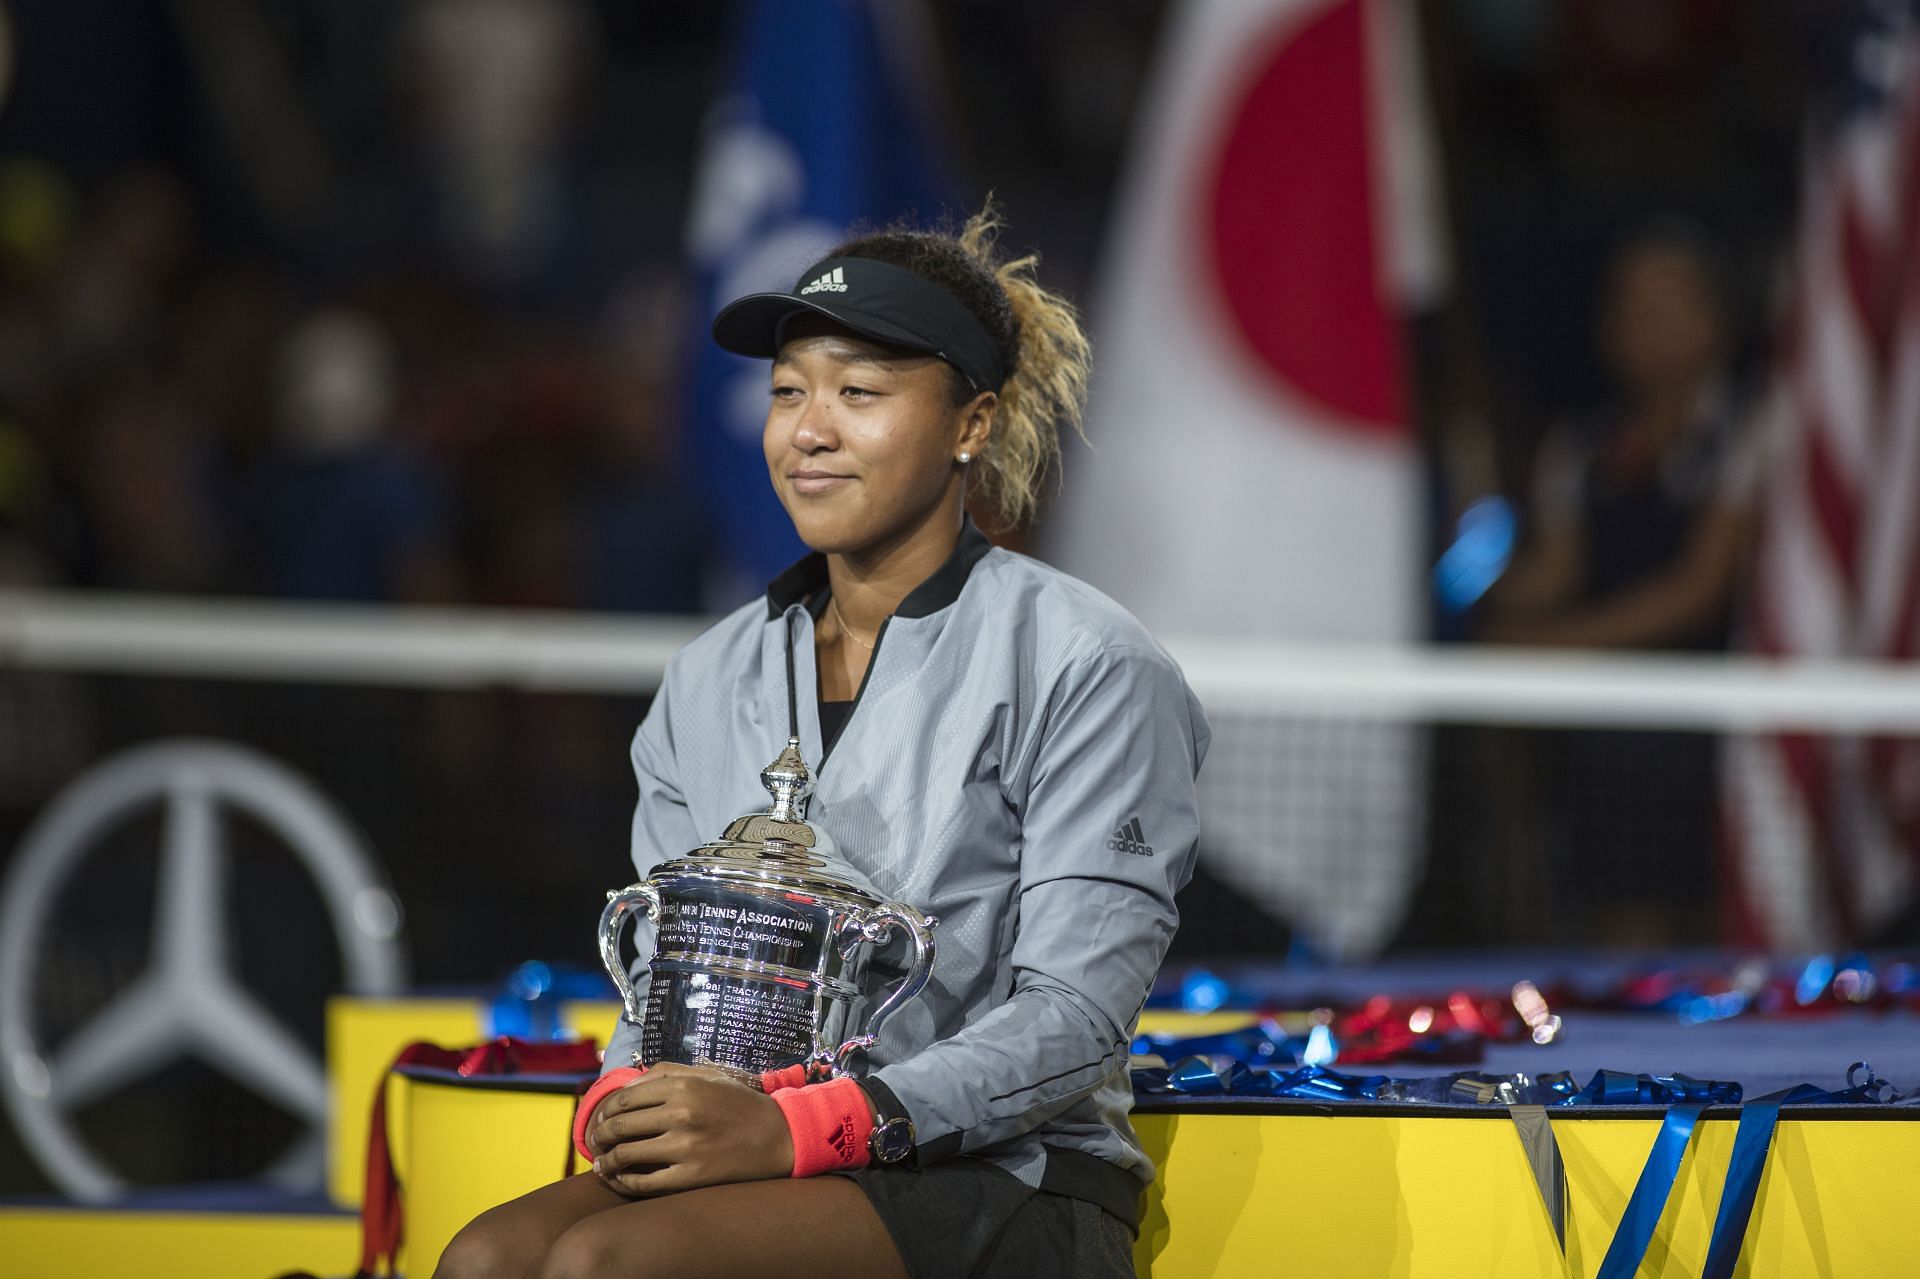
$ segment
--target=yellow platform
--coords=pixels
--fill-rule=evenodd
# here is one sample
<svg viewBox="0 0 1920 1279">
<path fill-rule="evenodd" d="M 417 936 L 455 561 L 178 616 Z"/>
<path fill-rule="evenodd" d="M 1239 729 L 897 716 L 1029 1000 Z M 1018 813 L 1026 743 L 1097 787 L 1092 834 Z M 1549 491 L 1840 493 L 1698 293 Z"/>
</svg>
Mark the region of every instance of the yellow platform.
<svg viewBox="0 0 1920 1279">
<path fill-rule="evenodd" d="M 1140 1274 L 1161 1277 L 1299 1274 L 1424 1277 L 1554 1276 L 1564 1273 L 1513 1127 L 1498 1110 L 1479 1117 L 1371 1114 L 1304 1106 L 1240 1112 L 1192 1107 L 1139 1113 L 1135 1124 L 1163 1175 L 1147 1197 L 1137 1260 Z M 1817 1117 L 1788 1113 L 1778 1128 L 1737 1273 L 1740 1279 L 1872 1279 L 1920 1274 L 1920 1214 L 1912 1209 L 1920 1151 L 1920 1115 Z M 300 1268 L 325 1276 L 350 1274 L 358 1248 L 357 1217 L 332 1214 L 132 1212 L 0 1206 L 0 1279 L 135 1274 L 163 1279 L 264 1279 Z M 480 1210 L 560 1176 L 573 1102 L 569 1093 L 408 1078 L 387 1083 L 393 1152 L 407 1188 L 408 1273 L 424 1277 L 453 1232 Z M 469 1045 L 486 1034 L 486 1008 L 478 1000 L 338 1000 L 329 1008 L 330 1191 L 342 1206 L 359 1202 L 369 1103 L 386 1064 L 410 1040 Z M 1568 1275 L 1594 1275 L 1659 1125 L 1652 1118 L 1586 1114 L 1553 1120 L 1571 1195 Z M 1699 1275 L 1733 1137 L 1733 1121 L 1703 1120 L 1640 1273 L 1653 1279 Z M 1244 1014 L 1154 1014 L 1141 1027 L 1193 1034 L 1230 1030 L 1251 1020 Z M 613 1004 L 563 1005 L 562 1021 L 603 1039 L 619 1010 Z"/>
<path fill-rule="evenodd" d="M 1513 1127 L 1499 1111 L 1480 1117 L 1328 1114 L 1302 1108 L 1226 1114 L 1217 1109 L 1137 1114 L 1136 1127 L 1162 1173 L 1148 1197 L 1136 1259 L 1140 1275 L 1161 1279 L 1298 1274 L 1444 1279 L 1535 1278 L 1562 1274 L 1552 1234 Z M 1744 1279 L 1894 1279 L 1920 1270 L 1920 1214 L 1913 1212 L 1914 1170 L 1920 1164 L 1920 1116 L 1903 1118 L 1783 1118 L 1757 1199 L 1739 1274 Z M 570 1121 L 572 1096 L 478 1088 L 452 1081 L 409 1079 L 405 1159 L 409 1167 L 409 1269 L 421 1272 L 464 1222 L 495 1202 L 556 1179 L 554 1135 Z M 1593 1117 L 1553 1121 L 1571 1189 L 1570 1270 L 1577 1277 L 1596 1272 L 1660 1124 L 1652 1118 Z M 1732 1120 L 1704 1120 L 1639 1274 L 1652 1279 L 1692 1279 L 1700 1273 L 1734 1135 Z"/>
<path fill-rule="evenodd" d="M 360 1240 L 358 1217 L 344 1214 L 244 1212 L 134 1211 L 82 1208 L 0 1206 L 0 1275 L 7 1279 L 104 1279 L 109 1276 L 137 1276 L 141 1279 L 267 1279 L 301 1269 L 323 1276 L 351 1276 L 357 1264 Z"/>
</svg>

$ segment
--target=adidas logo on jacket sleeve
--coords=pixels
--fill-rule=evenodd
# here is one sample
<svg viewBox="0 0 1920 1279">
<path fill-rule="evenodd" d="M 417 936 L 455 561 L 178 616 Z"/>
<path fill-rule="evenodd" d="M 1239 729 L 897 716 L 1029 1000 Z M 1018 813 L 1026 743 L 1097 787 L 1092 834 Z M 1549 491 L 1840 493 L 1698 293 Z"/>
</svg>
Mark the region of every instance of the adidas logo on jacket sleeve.
<svg viewBox="0 0 1920 1279">
<path fill-rule="evenodd" d="M 1154 855 L 1154 849 L 1147 843 L 1137 814 L 1116 830 L 1106 843 L 1108 850 L 1134 855 L 1150 857 Z"/>
</svg>

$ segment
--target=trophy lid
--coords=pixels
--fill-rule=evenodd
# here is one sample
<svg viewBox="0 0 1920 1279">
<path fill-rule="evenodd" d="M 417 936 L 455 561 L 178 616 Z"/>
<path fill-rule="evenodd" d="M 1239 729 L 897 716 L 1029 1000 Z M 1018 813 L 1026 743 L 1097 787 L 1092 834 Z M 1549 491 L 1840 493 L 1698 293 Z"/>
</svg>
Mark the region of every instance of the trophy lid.
<svg viewBox="0 0 1920 1279">
<path fill-rule="evenodd" d="M 766 810 L 734 818 L 719 837 L 658 868 L 655 873 L 716 872 L 760 878 L 774 878 L 784 884 L 843 895 L 849 890 L 879 899 L 837 859 L 828 860 L 834 846 L 830 837 L 806 819 L 807 804 L 814 788 L 813 776 L 801 753 L 798 737 L 790 737 L 778 756 L 761 771 L 760 780 L 774 801 Z"/>
</svg>

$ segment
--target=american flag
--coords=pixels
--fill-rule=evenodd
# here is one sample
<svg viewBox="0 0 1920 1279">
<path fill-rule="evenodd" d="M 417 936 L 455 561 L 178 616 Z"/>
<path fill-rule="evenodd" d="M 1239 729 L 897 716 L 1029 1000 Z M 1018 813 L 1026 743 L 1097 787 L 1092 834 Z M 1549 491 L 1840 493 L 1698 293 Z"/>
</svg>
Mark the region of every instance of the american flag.
<svg viewBox="0 0 1920 1279">
<path fill-rule="evenodd" d="M 1914 0 L 1821 5 L 1833 51 L 1817 91 L 1779 341 L 1763 422 L 1771 446 L 1744 620 L 1747 647 L 1771 657 L 1910 661 L 1920 646 L 1920 28 Z M 1869 940 L 1911 908 L 1920 876 L 1920 740 L 1790 733 L 1732 739 L 1722 777 L 1727 893 L 1736 940 L 1782 949 L 1814 949 Z"/>
</svg>

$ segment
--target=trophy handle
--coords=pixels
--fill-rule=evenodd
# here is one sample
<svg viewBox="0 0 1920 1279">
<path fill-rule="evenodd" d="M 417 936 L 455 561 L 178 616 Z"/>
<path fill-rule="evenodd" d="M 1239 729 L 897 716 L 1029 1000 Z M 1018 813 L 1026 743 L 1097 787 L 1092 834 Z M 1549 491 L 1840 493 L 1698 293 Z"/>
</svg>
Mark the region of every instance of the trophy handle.
<svg viewBox="0 0 1920 1279">
<path fill-rule="evenodd" d="M 834 1053 L 835 1072 L 844 1072 L 852 1052 L 872 1048 L 885 1020 L 902 1005 L 921 992 L 929 980 L 935 953 L 933 929 L 939 920 L 905 904 L 895 902 L 856 911 L 849 915 L 841 930 L 841 947 L 846 949 L 864 942 L 879 944 L 889 939 L 896 924 L 906 929 L 913 944 L 914 956 L 906 976 L 896 985 L 883 1002 L 870 1013 L 863 1033 L 843 1043 Z"/>
<path fill-rule="evenodd" d="M 620 954 L 619 939 L 627 914 L 637 907 L 653 922 L 658 923 L 662 909 L 659 891 L 651 882 L 641 881 L 622 890 L 610 891 L 599 927 L 600 950 L 603 963 L 622 997 L 625 1021 L 638 1025 L 644 1017 L 631 979 Z"/>
</svg>

